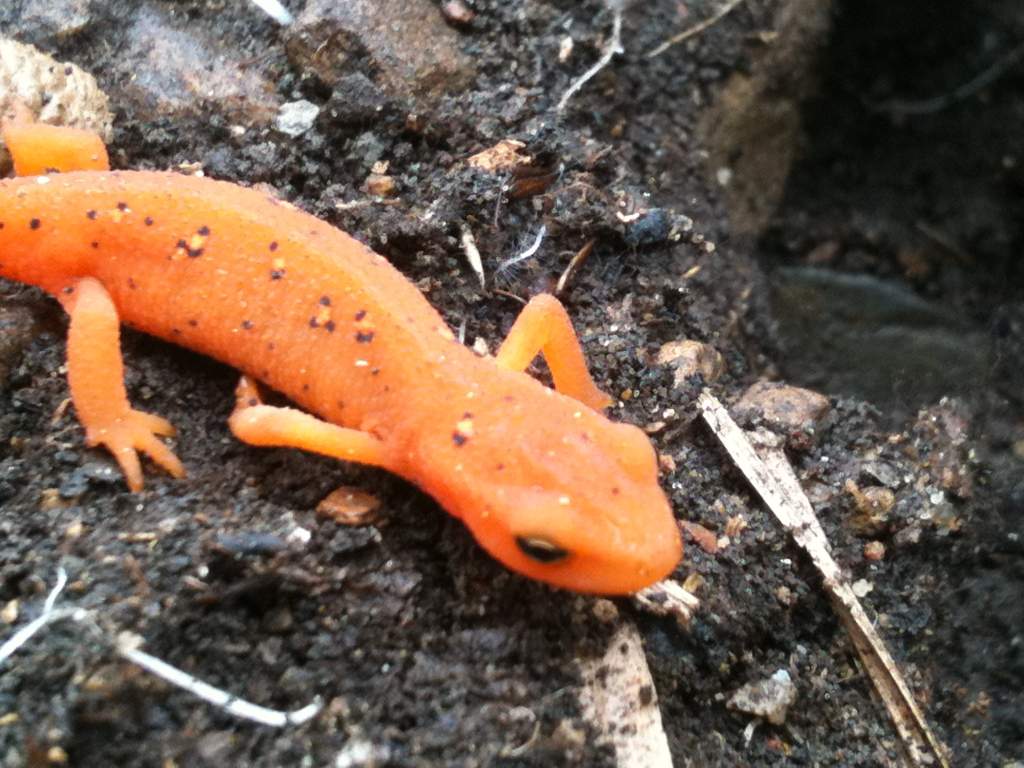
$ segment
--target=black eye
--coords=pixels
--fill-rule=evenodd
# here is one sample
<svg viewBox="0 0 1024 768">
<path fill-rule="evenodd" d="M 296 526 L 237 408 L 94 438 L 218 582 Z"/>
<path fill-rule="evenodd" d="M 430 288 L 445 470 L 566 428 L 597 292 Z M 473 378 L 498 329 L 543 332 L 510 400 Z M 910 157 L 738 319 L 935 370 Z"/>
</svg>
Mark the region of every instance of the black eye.
<svg viewBox="0 0 1024 768">
<path fill-rule="evenodd" d="M 569 552 L 548 540 L 540 537 L 532 536 L 517 536 L 515 540 L 519 548 L 527 556 L 543 564 L 547 564 L 559 561 L 567 557 Z"/>
</svg>

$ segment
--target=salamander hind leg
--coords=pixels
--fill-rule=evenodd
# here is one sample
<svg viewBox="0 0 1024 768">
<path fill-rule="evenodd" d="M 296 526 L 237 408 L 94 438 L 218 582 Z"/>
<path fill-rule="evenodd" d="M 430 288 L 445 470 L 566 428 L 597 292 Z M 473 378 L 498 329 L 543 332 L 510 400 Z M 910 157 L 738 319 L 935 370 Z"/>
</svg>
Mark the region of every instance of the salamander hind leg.
<svg viewBox="0 0 1024 768">
<path fill-rule="evenodd" d="M 588 371 L 582 349 L 565 308 L 555 297 L 548 294 L 541 294 L 534 297 L 520 313 L 496 355 L 498 365 L 511 370 L 521 371 L 526 369 L 538 353 L 542 353 L 551 372 L 556 390 L 576 399 L 595 410 L 600 410 L 611 404 L 611 399 L 596 386 Z"/>
<path fill-rule="evenodd" d="M 229 426 L 237 438 L 252 445 L 296 448 L 336 458 L 390 469 L 392 463 L 382 441 L 365 432 L 331 424 L 294 408 L 264 405 L 254 381 L 243 375 L 236 390 L 236 406 L 229 419 Z"/>
<path fill-rule="evenodd" d="M 132 492 L 143 488 L 143 475 L 138 455 L 140 450 L 175 477 L 184 477 L 185 469 L 174 453 L 156 437 L 175 435 L 174 427 L 164 418 L 132 409 L 125 390 L 119 340 L 120 322 L 116 308 L 102 283 L 92 278 L 83 278 L 67 286 L 60 295 L 61 303 L 70 316 L 67 356 L 69 388 L 78 417 L 86 432 L 86 441 L 89 446 L 104 445 L 118 462 Z"/>
</svg>

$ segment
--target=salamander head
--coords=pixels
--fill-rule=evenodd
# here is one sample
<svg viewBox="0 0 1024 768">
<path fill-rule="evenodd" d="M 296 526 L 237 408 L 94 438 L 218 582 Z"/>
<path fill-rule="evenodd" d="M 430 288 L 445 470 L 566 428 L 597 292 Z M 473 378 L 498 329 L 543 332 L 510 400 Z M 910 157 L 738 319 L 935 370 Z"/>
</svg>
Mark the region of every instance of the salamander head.
<svg viewBox="0 0 1024 768">
<path fill-rule="evenodd" d="M 432 490 L 433 483 L 423 483 L 451 511 L 461 518 L 484 548 L 511 569 L 536 579 L 575 591 L 604 594 L 629 594 L 669 575 L 681 556 L 680 534 L 669 503 L 658 483 L 657 457 L 649 439 L 636 426 L 614 423 L 573 400 L 557 394 L 525 407 L 506 407 L 493 418 L 467 417 L 457 422 L 454 445 L 440 462 L 459 471 L 446 473 L 442 489 Z"/>
</svg>

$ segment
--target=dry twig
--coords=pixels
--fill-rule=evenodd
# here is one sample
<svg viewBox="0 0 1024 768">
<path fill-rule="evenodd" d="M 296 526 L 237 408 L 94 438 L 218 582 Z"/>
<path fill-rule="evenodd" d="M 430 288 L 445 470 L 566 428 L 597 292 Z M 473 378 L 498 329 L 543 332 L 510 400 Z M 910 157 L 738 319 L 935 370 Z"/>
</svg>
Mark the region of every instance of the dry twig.
<svg viewBox="0 0 1024 768">
<path fill-rule="evenodd" d="M 41 615 L 18 631 L 0 647 L 0 665 L 45 626 L 66 619 L 72 620 L 113 647 L 117 654 L 168 682 L 181 688 L 237 717 L 273 727 L 298 726 L 318 715 L 322 705 L 318 697 L 306 707 L 290 712 L 271 709 L 251 703 L 206 683 L 191 675 L 165 662 L 138 649 L 138 636 L 123 632 L 116 640 L 111 640 L 96 621 L 94 612 L 79 608 L 56 608 L 56 601 L 67 583 L 66 570 L 59 568 L 57 583 L 47 598 Z"/>
<path fill-rule="evenodd" d="M 562 112 L 569 101 L 586 83 L 600 72 L 611 60 L 616 55 L 624 52 L 621 43 L 622 17 L 622 7 L 624 0 L 606 0 L 606 4 L 613 13 L 613 22 L 612 35 L 598 61 L 571 84 L 558 103 L 555 111 Z"/>
<path fill-rule="evenodd" d="M 736 464 L 778 520 L 808 554 L 823 578 L 823 584 L 896 728 L 909 761 L 914 766 L 930 765 L 934 758 L 942 768 L 950 768 L 945 749 L 932 732 L 897 666 L 854 593 L 850 584 L 830 553 L 826 536 L 791 466 L 772 435 L 763 433 L 756 436 L 762 456 L 758 454 L 746 433 L 737 425 L 717 398 L 705 391 L 699 396 L 698 405 L 705 420 Z"/>
<path fill-rule="evenodd" d="M 619 768 L 672 768 L 672 759 L 640 633 L 632 623 L 624 621 L 611 638 L 602 657 L 582 660 L 580 664 L 583 681 L 580 698 L 584 716 L 597 731 L 597 742 L 611 743 L 615 750 L 615 765 Z"/>
<path fill-rule="evenodd" d="M 680 627 L 684 629 L 688 628 L 693 616 L 701 604 L 699 599 L 674 580 L 663 580 L 644 589 L 633 595 L 632 599 L 639 607 L 648 612 L 661 616 L 672 616 Z"/>
<path fill-rule="evenodd" d="M 555 296 L 562 296 L 569 282 L 589 256 L 597 239 L 591 239 L 575 254 L 569 264 L 558 279 L 555 289 Z"/>
<path fill-rule="evenodd" d="M 873 104 L 868 104 L 868 108 L 876 112 L 886 112 L 893 116 L 907 116 L 932 114 L 943 110 L 972 96 L 992 84 L 1024 58 L 1024 43 L 1021 43 L 989 67 L 952 91 L 935 97 L 919 100 L 907 100 L 893 99 Z"/>
<path fill-rule="evenodd" d="M 485 289 L 486 285 L 486 281 L 481 256 L 473 234 L 467 224 L 462 229 L 462 234 L 461 241 L 464 253 L 471 267 L 478 278 L 481 289 Z"/>
<path fill-rule="evenodd" d="M 669 48 L 701 33 L 717 23 L 738 6 L 744 0 L 728 0 L 717 12 L 707 19 L 690 27 L 674 36 L 666 40 L 646 55 L 650 59 L 659 55 Z"/>
<path fill-rule="evenodd" d="M 284 26 L 290 25 L 293 21 L 291 13 L 283 6 L 279 0 L 252 0 L 252 2 L 269 15 L 280 24 Z"/>
</svg>

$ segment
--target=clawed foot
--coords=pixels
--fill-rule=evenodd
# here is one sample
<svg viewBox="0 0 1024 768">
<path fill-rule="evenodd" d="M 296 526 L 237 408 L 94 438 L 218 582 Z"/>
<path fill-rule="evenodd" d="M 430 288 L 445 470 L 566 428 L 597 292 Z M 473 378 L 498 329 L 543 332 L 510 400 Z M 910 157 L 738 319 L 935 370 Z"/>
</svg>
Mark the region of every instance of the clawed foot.
<svg viewBox="0 0 1024 768">
<path fill-rule="evenodd" d="M 119 417 L 105 427 L 87 429 L 86 440 L 89 446 L 103 445 L 108 449 L 120 465 L 130 489 L 135 493 L 143 489 L 143 475 L 137 451 L 144 453 L 173 476 L 179 478 L 185 476 L 185 469 L 177 456 L 156 436 L 173 436 L 176 431 L 172 424 L 159 416 L 130 409 L 124 416 Z"/>
</svg>

